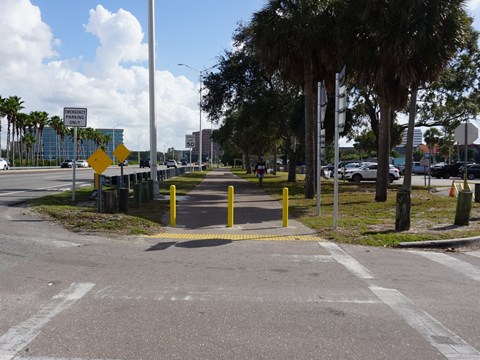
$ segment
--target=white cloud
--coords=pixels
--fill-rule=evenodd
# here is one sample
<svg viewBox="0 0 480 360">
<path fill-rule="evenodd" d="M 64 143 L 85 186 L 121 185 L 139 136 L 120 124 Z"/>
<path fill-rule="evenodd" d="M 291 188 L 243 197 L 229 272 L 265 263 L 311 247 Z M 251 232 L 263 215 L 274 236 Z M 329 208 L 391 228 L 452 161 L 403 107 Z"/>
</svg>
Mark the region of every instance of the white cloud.
<svg viewBox="0 0 480 360">
<path fill-rule="evenodd" d="M 101 46 L 97 48 L 97 54 L 96 63 L 103 71 L 119 65 L 125 62 L 134 62 L 143 61 L 148 59 L 148 48 L 146 43 L 142 43 L 144 35 L 140 24 L 136 18 L 129 12 L 121 9 L 115 14 L 107 10 L 101 5 L 97 5 L 95 10 L 90 10 L 90 16 L 88 24 L 85 27 L 86 31 L 96 36 L 99 40 Z"/>
<path fill-rule="evenodd" d="M 62 59 L 53 50 L 60 40 L 54 38 L 49 26 L 42 21 L 40 9 L 32 5 L 29 0 L 1 0 L 0 29 L 0 52 L 0 96 L 5 97 L 13 95 L 20 96 L 24 102 L 26 112 L 41 110 L 47 111 L 51 115 L 61 115 L 64 106 L 79 106 L 88 108 L 88 126 L 96 128 L 125 128 L 125 146 L 136 151 L 139 138 L 142 150 L 149 149 L 149 120 L 148 69 L 145 64 L 148 55 L 143 33 L 139 22 L 130 12 L 121 9 L 114 14 L 100 5 L 90 12 L 89 22 L 85 26 L 86 31 L 99 39 L 95 62 L 86 64 L 82 59 Z M 176 78 L 168 71 L 156 71 L 157 147 L 162 152 L 164 144 L 181 150 L 184 146 L 184 135 L 198 130 L 198 87 L 182 76 Z M 4 125 L 3 138 L 7 135 Z"/>
<path fill-rule="evenodd" d="M 468 0 L 466 3 L 468 9 L 473 12 L 473 11 L 477 10 L 480 5 L 480 0 Z"/>
</svg>

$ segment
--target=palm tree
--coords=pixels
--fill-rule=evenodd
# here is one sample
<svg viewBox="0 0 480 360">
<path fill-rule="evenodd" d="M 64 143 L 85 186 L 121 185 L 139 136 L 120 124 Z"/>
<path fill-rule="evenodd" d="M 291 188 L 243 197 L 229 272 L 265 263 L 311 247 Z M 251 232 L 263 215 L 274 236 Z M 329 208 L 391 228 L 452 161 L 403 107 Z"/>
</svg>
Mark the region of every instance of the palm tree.
<svg viewBox="0 0 480 360">
<path fill-rule="evenodd" d="M 43 111 L 34 111 L 30 113 L 30 115 L 38 130 L 37 135 L 37 154 L 41 156 L 42 160 L 42 164 L 44 165 L 44 159 L 43 138 L 43 134 L 44 128 L 49 122 L 49 116 L 47 112 Z M 38 155 L 37 158 L 37 164 L 36 164 L 38 167 Z"/>
<path fill-rule="evenodd" d="M 282 0 L 270 0 L 262 10 L 254 14 L 249 29 L 252 41 L 258 53 L 260 60 L 267 70 L 272 72 L 278 70 L 285 78 L 293 83 L 302 87 L 305 98 L 305 159 L 306 167 L 305 198 L 313 198 L 315 193 L 315 98 L 315 82 L 326 77 L 327 70 L 338 68 L 335 62 L 335 37 L 331 34 L 335 23 L 334 8 L 336 1 L 326 0 L 300 0 L 296 1 Z"/>
<path fill-rule="evenodd" d="M 5 111 L 5 105 L 6 99 L 0 96 L 0 157 L 2 154 L 2 148 L 1 144 L 2 134 L 2 120 L 7 114 Z"/>
<path fill-rule="evenodd" d="M 16 96 L 11 96 L 6 99 L 3 105 L 3 110 L 7 117 L 7 158 L 10 158 L 10 149 L 12 152 L 12 165 L 14 165 L 15 155 L 13 146 L 11 146 L 11 142 L 14 142 L 14 136 L 16 117 L 17 113 L 24 108 L 23 106 L 23 102 L 20 97 Z M 10 137 L 12 133 L 12 138 Z"/>
<path fill-rule="evenodd" d="M 28 160 L 31 150 L 36 142 L 36 138 L 34 134 L 30 133 L 27 133 L 23 136 L 22 141 L 25 145 L 26 149 L 26 166 L 28 166 Z"/>
<path fill-rule="evenodd" d="M 50 118 L 50 119 L 48 124 L 53 128 L 56 134 L 55 139 L 55 146 L 56 152 L 55 156 L 57 165 L 59 165 L 60 151 L 59 140 L 58 142 L 59 137 L 63 139 L 62 135 L 62 131 L 64 137 L 64 125 L 62 120 L 59 116 L 55 115 Z"/>
<path fill-rule="evenodd" d="M 462 8 L 463 0 L 348 0 L 342 24 L 347 24 L 345 43 L 350 50 L 350 58 L 356 81 L 361 87 L 372 86 L 379 99 L 380 112 L 378 162 L 379 162 L 376 189 L 375 201 L 386 201 L 387 195 L 390 141 L 392 111 L 402 108 L 407 104 L 409 90 L 412 95 L 412 109 L 415 110 L 416 93 L 419 86 L 436 78 L 459 46 L 459 41 L 463 32 L 466 16 L 465 12 Z M 405 173 L 409 176 L 409 161 L 411 166 L 411 154 L 407 153 Z M 413 136 L 413 128 L 409 126 L 409 135 Z M 407 144 L 408 151 L 412 143 Z M 411 119 L 415 120 L 412 113 Z"/>
<path fill-rule="evenodd" d="M 427 130 L 426 130 L 424 134 L 424 139 L 427 144 L 429 147 L 430 157 L 429 155 L 430 161 L 430 165 L 432 165 L 432 159 L 434 155 L 434 147 L 439 144 L 440 140 L 441 132 L 436 128 L 431 128 Z"/>
<path fill-rule="evenodd" d="M 23 145 L 24 136 L 28 133 L 27 130 L 32 124 L 31 118 L 29 114 L 23 113 L 18 113 L 17 116 L 16 124 L 17 132 L 17 137 L 19 140 L 19 158 L 20 166 L 22 166 L 23 158 L 24 158 Z M 26 154 L 25 162 L 28 164 L 28 154 Z"/>
</svg>

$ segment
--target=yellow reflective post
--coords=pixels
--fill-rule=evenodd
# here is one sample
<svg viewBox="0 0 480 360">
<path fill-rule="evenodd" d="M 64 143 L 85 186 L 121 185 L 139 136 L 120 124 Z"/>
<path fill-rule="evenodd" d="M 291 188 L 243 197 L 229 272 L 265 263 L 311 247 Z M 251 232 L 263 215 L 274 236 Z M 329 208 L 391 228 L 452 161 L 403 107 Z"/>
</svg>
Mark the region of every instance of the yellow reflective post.
<svg viewBox="0 0 480 360">
<path fill-rule="evenodd" d="M 171 185 L 170 188 L 170 225 L 172 226 L 176 226 L 176 189 L 175 185 Z"/>
<path fill-rule="evenodd" d="M 283 200 L 282 219 L 282 226 L 284 227 L 288 227 L 288 188 L 283 188 Z"/>
<path fill-rule="evenodd" d="M 227 227 L 233 227 L 234 217 L 234 188 L 233 186 L 229 186 L 228 189 L 228 218 Z"/>
</svg>

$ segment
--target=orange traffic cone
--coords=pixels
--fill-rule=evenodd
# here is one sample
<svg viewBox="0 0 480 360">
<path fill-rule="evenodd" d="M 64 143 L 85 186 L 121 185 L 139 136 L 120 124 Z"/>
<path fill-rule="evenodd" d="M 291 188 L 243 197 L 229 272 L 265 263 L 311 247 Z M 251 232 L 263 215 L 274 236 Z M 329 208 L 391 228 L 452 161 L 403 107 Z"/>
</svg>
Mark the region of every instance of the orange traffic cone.
<svg viewBox="0 0 480 360">
<path fill-rule="evenodd" d="M 455 188 L 454 181 L 452 181 L 452 185 L 450 189 L 449 196 L 450 197 L 455 197 Z"/>
</svg>

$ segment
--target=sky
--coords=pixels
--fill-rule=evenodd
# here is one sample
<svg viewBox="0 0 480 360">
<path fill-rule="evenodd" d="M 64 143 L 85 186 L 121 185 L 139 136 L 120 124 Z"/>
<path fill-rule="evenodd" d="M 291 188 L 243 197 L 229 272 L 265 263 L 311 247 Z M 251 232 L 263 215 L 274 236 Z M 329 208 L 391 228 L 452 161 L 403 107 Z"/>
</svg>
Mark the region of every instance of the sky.
<svg viewBox="0 0 480 360">
<path fill-rule="evenodd" d="M 0 97 L 20 96 L 24 102 L 24 112 L 43 111 L 62 117 L 64 107 L 84 107 L 88 109 L 87 126 L 95 128 L 123 128 L 126 147 L 133 151 L 149 149 L 148 78 L 148 0 L 0 0 Z M 156 106 L 157 150 L 162 151 L 171 147 L 179 150 L 185 148 L 185 135 L 199 130 L 199 70 L 205 70 L 216 64 L 218 56 L 232 47 L 232 35 L 240 22 L 249 22 L 253 13 L 261 9 L 268 0 L 190 0 L 160 1 L 155 1 L 156 70 Z M 475 18 L 475 28 L 480 29 L 480 0 L 470 0 L 466 2 L 469 13 Z M 2 119 L 2 148 L 6 143 L 6 120 Z M 210 128 L 211 124 L 203 114 L 201 128 Z M 177 64 L 186 64 L 197 71 Z"/>
</svg>

